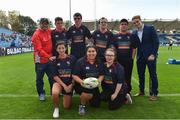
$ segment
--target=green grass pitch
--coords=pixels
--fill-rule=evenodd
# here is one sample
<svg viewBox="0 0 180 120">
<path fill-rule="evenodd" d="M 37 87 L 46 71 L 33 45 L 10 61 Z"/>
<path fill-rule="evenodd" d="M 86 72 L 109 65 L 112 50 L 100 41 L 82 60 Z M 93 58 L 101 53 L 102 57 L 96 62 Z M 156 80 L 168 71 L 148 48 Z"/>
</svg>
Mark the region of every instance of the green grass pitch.
<svg viewBox="0 0 180 120">
<path fill-rule="evenodd" d="M 79 116 L 78 113 L 79 96 L 73 96 L 73 107 L 69 110 L 64 110 L 62 107 L 62 99 L 60 99 L 60 118 L 63 119 L 180 119 L 180 65 L 170 65 L 166 64 L 168 58 L 180 59 L 180 47 L 173 47 L 173 50 L 167 50 L 167 47 L 160 47 L 157 66 L 157 70 L 159 82 L 159 96 L 158 101 L 148 101 L 149 83 L 148 71 L 146 74 L 146 96 L 142 97 L 133 97 L 133 105 L 123 105 L 120 109 L 113 111 L 109 111 L 107 108 L 107 104 L 103 102 L 100 108 L 93 108 L 87 105 L 87 112 L 85 116 Z M 51 119 L 52 117 L 53 107 L 51 98 L 49 95 L 49 86 L 47 78 L 44 79 L 45 83 L 45 88 L 47 96 L 45 102 L 40 102 L 38 99 L 35 86 L 35 78 L 34 65 L 33 60 L 32 53 L 25 53 L 27 54 L 14 55 L 10 56 L 0 57 L 0 119 Z M 138 91 L 138 87 L 137 80 L 138 82 L 135 60 L 134 65 L 132 83 L 133 88 L 132 95 Z"/>
</svg>

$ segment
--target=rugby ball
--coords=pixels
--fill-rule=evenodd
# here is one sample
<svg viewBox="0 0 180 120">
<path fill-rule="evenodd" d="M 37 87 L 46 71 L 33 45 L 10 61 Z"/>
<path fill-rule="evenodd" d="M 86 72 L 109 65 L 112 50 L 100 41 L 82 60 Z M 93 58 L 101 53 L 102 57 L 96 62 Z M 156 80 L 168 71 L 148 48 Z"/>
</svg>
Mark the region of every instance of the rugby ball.
<svg viewBox="0 0 180 120">
<path fill-rule="evenodd" d="M 89 78 L 84 79 L 82 87 L 83 86 L 84 88 L 91 89 L 98 87 L 99 83 L 98 79 L 93 77 L 89 77 Z"/>
</svg>

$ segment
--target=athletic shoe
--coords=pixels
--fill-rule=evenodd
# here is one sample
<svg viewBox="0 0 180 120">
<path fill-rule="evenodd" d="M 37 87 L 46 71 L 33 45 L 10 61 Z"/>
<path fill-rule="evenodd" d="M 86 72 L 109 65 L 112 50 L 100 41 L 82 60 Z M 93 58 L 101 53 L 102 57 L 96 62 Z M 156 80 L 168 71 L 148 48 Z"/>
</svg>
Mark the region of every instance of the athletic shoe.
<svg viewBox="0 0 180 120">
<path fill-rule="evenodd" d="M 41 101 L 45 101 L 45 94 L 40 94 L 39 97 L 40 102 Z"/>
<path fill-rule="evenodd" d="M 79 113 L 78 111 L 79 115 L 85 115 L 85 106 L 83 105 L 79 105 Z"/>
<path fill-rule="evenodd" d="M 126 103 L 128 104 L 132 104 L 132 99 L 130 94 L 128 92 L 126 95 Z"/>
<path fill-rule="evenodd" d="M 55 108 L 53 114 L 53 118 L 59 118 L 59 108 Z"/>
<path fill-rule="evenodd" d="M 149 97 L 149 100 L 152 101 L 157 101 L 157 96 L 155 95 L 153 95 Z"/>
</svg>

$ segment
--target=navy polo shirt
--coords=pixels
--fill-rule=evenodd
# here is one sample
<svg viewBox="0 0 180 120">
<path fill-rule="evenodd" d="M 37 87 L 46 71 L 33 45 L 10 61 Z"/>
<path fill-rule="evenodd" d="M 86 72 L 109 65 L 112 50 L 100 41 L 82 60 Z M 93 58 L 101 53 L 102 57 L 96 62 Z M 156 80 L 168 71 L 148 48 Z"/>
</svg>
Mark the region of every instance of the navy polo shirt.
<svg viewBox="0 0 180 120">
<path fill-rule="evenodd" d="M 123 66 L 118 63 L 115 63 L 113 64 L 109 67 L 106 66 L 106 62 L 103 67 L 104 71 L 104 80 L 102 81 L 102 85 L 107 89 L 109 89 L 113 91 L 117 88 L 116 87 L 117 83 L 124 84 L 125 80 L 124 75 L 124 70 Z"/>
<path fill-rule="evenodd" d="M 62 42 L 64 42 L 66 45 L 68 43 L 66 34 L 66 30 L 65 32 L 64 30 L 60 32 L 55 29 L 55 30 L 52 31 L 51 34 L 53 49 L 53 55 L 56 55 L 56 51 L 55 47 L 57 43 Z"/>
<path fill-rule="evenodd" d="M 87 27 L 83 25 L 82 25 L 78 28 L 74 26 L 76 25 L 74 25 L 70 27 L 67 33 L 67 38 L 70 39 L 71 43 L 71 54 L 75 56 L 78 59 L 84 56 L 85 54 L 85 50 L 86 46 L 85 39 L 86 37 L 90 39 L 91 38 L 91 34 Z"/>
<path fill-rule="evenodd" d="M 93 64 L 89 63 L 84 57 L 80 59 L 76 62 L 73 72 L 73 74 L 79 76 L 82 80 L 85 79 L 89 77 L 93 77 L 98 78 L 100 74 L 101 75 L 102 75 L 104 74 L 103 69 L 103 64 L 99 62 L 97 64 L 96 62 Z"/>
<path fill-rule="evenodd" d="M 113 37 L 113 36 L 112 32 L 108 31 L 104 33 L 101 33 L 100 30 L 97 30 L 93 32 L 92 37 L 94 41 L 94 43 L 96 46 L 98 50 L 98 52 L 97 56 L 101 58 L 105 57 L 104 56 L 104 53 L 106 49 L 107 48 L 112 45 Z"/>
<path fill-rule="evenodd" d="M 132 50 L 135 48 L 137 48 L 139 40 L 137 35 L 131 34 L 132 33 L 123 34 L 119 33 L 119 34 L 114 35 L 114 45 L 117 50 L 117 56 L 118 60 L 131 60 L 132 58 Z"/>
<path fill-rule="evenodd" d="M 68 84 L 72 83 L 72 71 L 75 61 L 75 57 L 71 55 L 72 56 L 67 56 L 66 58 L 62 59 L 57 59 L 53 64 L 53 68 L 52 70 L 53 76 L 59 76 L 62 81 L 66 84 Z"/>
</svg>

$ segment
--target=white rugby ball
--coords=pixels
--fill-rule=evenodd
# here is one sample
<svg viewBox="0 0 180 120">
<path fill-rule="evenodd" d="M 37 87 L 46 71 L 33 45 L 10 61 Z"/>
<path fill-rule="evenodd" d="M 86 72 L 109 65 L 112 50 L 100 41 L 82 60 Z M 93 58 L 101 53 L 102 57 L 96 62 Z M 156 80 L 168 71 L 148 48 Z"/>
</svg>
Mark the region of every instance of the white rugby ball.
<svg viewBox="0 0 180 120">
<path fill-rule="evenodd" d="M 97 78 L 93 77 L 89 77 L 89 78 L 84 79 L 83 83 L 83 87 L 88 89 L 92 89 L 98 87 L 99 83 Z"/>
</svg>

